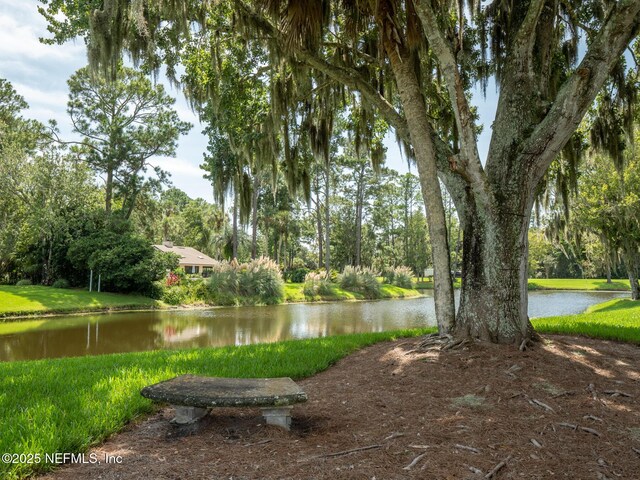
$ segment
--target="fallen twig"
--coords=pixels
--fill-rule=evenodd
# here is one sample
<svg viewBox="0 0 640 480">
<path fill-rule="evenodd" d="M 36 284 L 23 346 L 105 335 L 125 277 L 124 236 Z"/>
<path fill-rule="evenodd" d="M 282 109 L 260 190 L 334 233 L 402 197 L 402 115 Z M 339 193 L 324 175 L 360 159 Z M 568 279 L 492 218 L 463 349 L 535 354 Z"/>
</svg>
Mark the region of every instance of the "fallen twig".
<svg viewBox="0 0 640 480">
<path fill-rule="evenodd" d="M 391 440 L 392 439 L 405 436 L 405 434 L 403 433 L 399 433 L 395 432 L 397 433 L 393 433 L 384 438 L 383 441 Z"/>
<path fill-rule="evenodd" d="M 477 468 L 472 466 L 468 466 L 468 469 L 473 473 L 477 475 L 482 475 L 484 472 L 481 470 Z"/>
<path fill-rule="evenodd" d="M 464 445 L 459 444 L 455 444 L 454 447 L 460 449 L 470 451 L 474 453 L 479 454 L 480 452 L 480 450 L 476 449 L 476 448 Z"/>
<path fill-rule="evenodd" d="M 577 430 L 578 426 L 579 425 L 563 422 L 558 423 L 558 425 L 563 427 L 568 428 L 573 430 Z"/>
<path fill-rule="evenodd" d="M 299 460 L 299 462 L 320 458 L 325 458 L 336 457 L 358 452 L 374 449 L 381 448 L 382 445 L 377 444 L 375 445 L 371 445 L 363 447 L 356 448 L 348 450 L 331 453 L 314 456 Z"/>
<path fill-rule="evenodd" d="M 540 448 L 542 447 L 542 444 L 538 441 L 537 440 L 532 438 L 533 439 L 530 439 L 531 442 L 535 447 Z"/>
<path fill-rule="evenodd" d="M 600 422 L 604 421 L 602 419 L 596 416 L 589 414 L 584 416 L 583 415 L 583 419 L 587 419 L 596 421 Z"/>
<path fill-rule="evenodd" d="M 585 432 L 592 434 L 598 437 L 602 435 L 596 430 L 588 427 L 582 427 L 581 425 L 580 429 Z"/>
<path fill-rule="evenodd" d="M 558 398 L 563 396 L 567 396 L 574 395 L 577 393 L 573 391 L 565 391 L 560 393 L 559 393 L 552 396 L 552 398 Z"/>
<path fill-rule="evenodd" d="M 617 390 L 604 390 L 603 393 L 606 394 L 616 397 L 617 396 L 629 397 L 629 398 L 633 397 L 633 395 Z"/>
<path fill-rule="evenodd" d="M 248 443 L 244 445 L 244 447 L 248 447 L 253 446 L 265 444 L 271 442 L 271 439 L 266 439 L 258 442 L 252 443 Z"/>
<path fill-rule="evenodd" d="M 640 449 L 639 449 L 632 447 L 632 449 L 636 454 L 640 455 Z"/>
<path fill-rule="evenodd" d="M 509 456 L 500 462 L 490 471 L 486 474 L 484 478 L 489 479 L 493 477 L 496 473 L 504 467 L 506 466 L 507 462 L 511 459 L 511 455 L 509 455 Z"/>
<path fill-rule="evenodd" d="M 427 455 L 426 453 L 423 453 L 414 458 L 411 463 L 404 467 L 403 470 L 409 470 L 415 466 L 421 459 Z"/>
<path fill-rule="evenodd" d="M 555 413 L 554 409 L 552 408 L 548 405 L 536 399 L 530 399 L 529 402 L 530 403 L 534 405 L 536 405 L 544 409 L 553 413 Z"/>
<path fill-rule="evenodd" d="M 417 445 L 413 444 L 415 445 L 409 445 L 409 448 L 421 449 L 425 449 L 432 448 L 428 445 Z"/>
</svg>

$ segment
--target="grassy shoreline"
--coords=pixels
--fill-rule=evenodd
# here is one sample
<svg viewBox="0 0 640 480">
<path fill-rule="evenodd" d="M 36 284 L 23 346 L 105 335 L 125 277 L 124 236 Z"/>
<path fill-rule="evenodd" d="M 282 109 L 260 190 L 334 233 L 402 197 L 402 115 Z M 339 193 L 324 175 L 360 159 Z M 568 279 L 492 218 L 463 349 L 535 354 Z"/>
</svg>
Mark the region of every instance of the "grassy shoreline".
<svg viewBox="0 0 640 480">
<path fill-rule="evenodd" d="M 66 315 L 77 315 L 99 313 L 106 313 L 114 311 L 147 311 L 159 309 L 188 309 L 211 308 L 219 306 L 200 303 L 172 306 L 147 297 L 71 289 L 58 289 L 42 286 L 0 286 L 0 323 L 10 320 L 28 320 Z M 362 293 L 344 290 L 337 285 L 332 285 L 331 294 L 312 298 L 304 297 L 304 284 L 287 283 L 285 287 L 285 303 L 303 303 L 368 300 Z M 420 292 L 414 289 L 403 289 L 389 284 L 380 284 L 381 299 L 410 298 L 421 296 Z"/>
<path fill-rule="evenodd" d="M 543 290 L 562 290 L 585 291 L 630 291 L 629 279 L 612 279 L 611 283 L 607 283 L 606 279 L 560 279 L 553 278 L 549 279 L 528 279 L 528 291 Z M 421 281 L 416 283 L 415 289 L 433 289 L 433 281 Z M 454 288 L 461 288 L 461 278 L 455 278 L 453 284 Z"/>
</svg>

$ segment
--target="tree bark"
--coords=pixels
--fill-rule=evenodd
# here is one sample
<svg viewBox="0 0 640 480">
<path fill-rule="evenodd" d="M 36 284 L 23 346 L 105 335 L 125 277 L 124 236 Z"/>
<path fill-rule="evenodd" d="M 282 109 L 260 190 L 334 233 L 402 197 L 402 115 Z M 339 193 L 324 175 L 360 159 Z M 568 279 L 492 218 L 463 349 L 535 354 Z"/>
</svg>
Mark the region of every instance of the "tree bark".
<svg viewBox="0 0 640 480">
<path fill-rule="evenodd" d="M 356 175 L 356 182 L 357 186 L 356 193 L 355 231 L 355 253 L 354 266 L 361 266 L 362 224 L 364 196 L 364 163 L 358 166 L 359 169 Z"/>
<path fill-rule="evenodd" d="M 506 212 L 497 215 L 483 210 L 470 202 L 475 208 L 468 208 L 464 219 L 462 286 L 455 335 L 462 338 L 474 338 L 495 343 L 518 344 L 535 336 L 528 317 L 527 267 L 529 214 Z"/>
<path fill-rule="evenodd" d="M 232 226 L 232 259 L 237 259 L 238 249 L 238 192 L 234 191 L 233 213 Z"/>
<path fill-rule="evenodd" d="M 638 261 L 637 259 L 638 255 L 633 246 L 628 244 L 623 246 L 623 255 L 629 278 L 631 290 L 631 300 L 640 300 L 640 286 L 638 282 Z"/>
<path fill-rule="evenodd" d="M 436 151 L 430 133 L 430 127 L 425 104 L 411 57 L 406 54 L 401 57 L 400 53 L 404 47 L 389 40 L 396 37 L 395 25 L 387 19 L 394 17 L 386 11 L 390 6 L 381 5 L 378 17 L 384 31 L 385 47 L 398 87 L 398 91 L 406 118 L 415 155 L 423 197 L 425 202 L 429 233 L 432 244 L 432 253 L 434 269 L 434 301 L 439 334 L 443 334 L 451 332 L 455 325 L 455 308 L 453 287 L 451 279 L 450 263 L 445 214 L 436 163 Z"/>
<path fill-rule="evenodd" d="M 257 238 L 258 216 L 257 208 L 258 200 L 258 193 L 260 181 L 258 175 L 254 175 L 253 187 L 251 203 L 252 215 L 252 234 L 251 257 L 253 259 L 255 259 L 257 255 Z"/>
<path fill-rule="evenodd" d="M 113 169 L 110 165 L 107 170 L 107 175 L 105 187 L 106 192 L 105 193 L 105 211 L 107 215 L 110 215 L 112 209 L 113 187 Z"/>
<path fill-rule="evenodd" d="M 325 235 L 325 251 L 324 253 L 325 267 L 328 274 L 330 270 L 330 207 L 329 209 L 330 201 L 330 165 L 326 162 L 324 171 L 325 175 Z"/>
</svg>

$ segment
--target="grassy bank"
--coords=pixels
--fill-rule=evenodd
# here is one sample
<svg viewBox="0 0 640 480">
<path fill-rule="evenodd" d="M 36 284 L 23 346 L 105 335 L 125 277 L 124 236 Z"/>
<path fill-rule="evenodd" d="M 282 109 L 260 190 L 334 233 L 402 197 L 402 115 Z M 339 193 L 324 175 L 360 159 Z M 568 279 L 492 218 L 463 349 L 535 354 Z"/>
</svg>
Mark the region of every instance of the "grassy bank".
<svg viewBox="0 0 640 480">
<path fill-rule="evenodd" d="M 528 279 L 528 290 L 580 290 L 593 291 L 597 290 L 606 291 L 630 291 L 629 281 L 624 279 L 614 279 L 611 283 L 607 283 L 606 279 Z M 416 283 L 416 289 L 433 289 L 433 281 L 421 281 Z M 457 277 L 454 281 L 454 288 L 461 288 L 461 280 Z"/>
<path fill-rule="evenodd" d="M 640 344 L 640 301 L 634 301 L 627 299 L 615 299 L 610 301 L 590 307 L 586 313 L 575 315 L 561 316 L 542 318 L 532 320 L 532 324 L 538 332 L 559 334 L 580 335 L 603 339 L 623 341 Z"/>
<path fill-rule="evenodd" d="M 328 367 L 339 359 L 360 348 L 378 342 L 406 336 L 417 336 L 430 331 L 425 329 L 350 335 L 259 345 L 205 349 L 159 351 L 0 364 L 0 451 L 6 453 L 42 454 L 61 452 L 81 452 L 119 430 L 134 417 L 153 410 L 152 402 L 139 396 L 141 387 L 184 373 L 230 377 L 271 377 L 288 376 L 295 379 L 309 376 Z M 35 472 L 47 470 L 51 466 L 42 462 L 31 465 L 24 463 L 10 465 L 0 462 L 0 478 L 9 479 L 22 478 Z"/>
<path fill-rule="evenodd" d="M 49 313 L 59 313 L 85 311 L 96 311 L 112 309 L 141 308 L 150 308 L 157 304 L 155 300 L 141 296 L 107 293 L 89 292 L 84 290 L 70 289 L 60 289 L 42 286 L 0 286 L 0 317 Z"/>
<path fill-rule="evenodd" d="M 285 302 L 291 303 L 300 302 L 327 301 L 360 300 L 365 300 L 366 298 L 363 294 L 343 289 L 337 284 L 329 284 L 330 293 L 325 295 L 319 295 L 315 297 L 309 297 L 304 295 L 304 283 L 285 283 Z M 385 299 L 416 297 L 422 295 L 415 289 L 406 289 L 387 284 L 380 284 L 380 298 Z"/>
<path fill-rule="evenodd" d="M 595 290 L 626 291 L 630 291 L 630 285 L 628 280 L 620 279 L 614 279 L 611 283 L 607 283 L 606 279 L 529 279 L 528 290 Z"/>
</svg>

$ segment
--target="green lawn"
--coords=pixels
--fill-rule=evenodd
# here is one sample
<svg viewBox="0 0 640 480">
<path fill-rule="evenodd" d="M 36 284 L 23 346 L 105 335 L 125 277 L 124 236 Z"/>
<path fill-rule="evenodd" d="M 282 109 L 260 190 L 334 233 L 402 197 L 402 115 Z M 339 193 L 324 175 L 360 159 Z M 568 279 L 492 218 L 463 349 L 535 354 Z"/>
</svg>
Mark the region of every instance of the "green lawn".
<svg viewBox="0 0 640 480">
<path fill-rule="evenodd" d="M 171 350 L 22 362 L 0 363 L 0 452 L 36 454 L 63 452 L 81 452 L 98 443 L 133 419 L 154 409 L 152 402 L 140 396 L 139 392 L 142 387 L 184 373 L 229 377 L 274 377 L 287 376 L 296 379 L 309 376 L 328 367 L 341 358 L 365 346 L 378 342 L 403 337 L 423 335 L 434 329 L 360 334 L 247 346 L 207 349 Z M 50 465 L 43 463 L 31 465 L 24 463 L 11 465 L 0 462 L 0 479 L 18 479 L 49 469 Z"/>
<path fill-rule="evenodd" d="M 358 300 L 363 300 L 367 298 L 360 293 L 346 290 L 335 284 L 330 284 L 331 293 L 328 295 L 323 295 L 312 299 L 305 296 L 303 283 L 285 283 L 285 302 L 323 301 Z M 416 297 L 422 295 L 415 289 L 405 289 L 395 286 L 387 284 L 380 284 L 380 298 L 386 299 L 397 298 L 403 298 Z"/>
<path fill-rule="evenodd" d="M 428 280 L 424 281 L 416 281 L 415 284 L 415 288 L 418 289 L 433 289 L 434 285 L 432 280 Z M 461 279 L 459 278 L 454 278 L 453 280 L 453 284 L 454 288 L 461 288 Z"/>
<path fill-rule="evenodd" d="M 0 317 L 10 315 L 28 315 L 46 312 L 66 312 L 100 310 L 116 308 L 149 308 L 155 305 L 156 301 L 147 297 L 109 293 L 88 292 L 84 290 L 70 289 L 59 289 L 42 286 L 0 286 Z"/>
<path fill-rule="evenodd" d="M 626 291 L 630 290 L 629 281 L 624 279 L 614 279 L 611 283 L 607 283 L 605 279 L 528 279 L 528 290 L 603 290 Z M 433 289 L 433 281 L 425 281 L 423 282 L 416 282 L 416 288 L 421 289 Z M 461 284 L 461 280 L 457 277 L 454 281 L 454 288 L 460 288 Z"/>
<path fill-rule="evenodd" d="M 586 313 L 581 314 L 533 319 L 532 323 L 536 330 L 542 333 L 551 333 L 575 335 L 582 335 L 597 338 L 630 342 L 640 344 L 640 301 L 633 301 L 629 299 L 615 299 L 610 301 L 590 307 Z"/>
<path fill-rule="evenodd" d="M 528 290 L 607 290 L 626 291 L 630 290 L 630 285 L 628 279 L 613 279 L 611 283 L 607 283 L 606 279 L 529 279 Z"/>
</svg>

